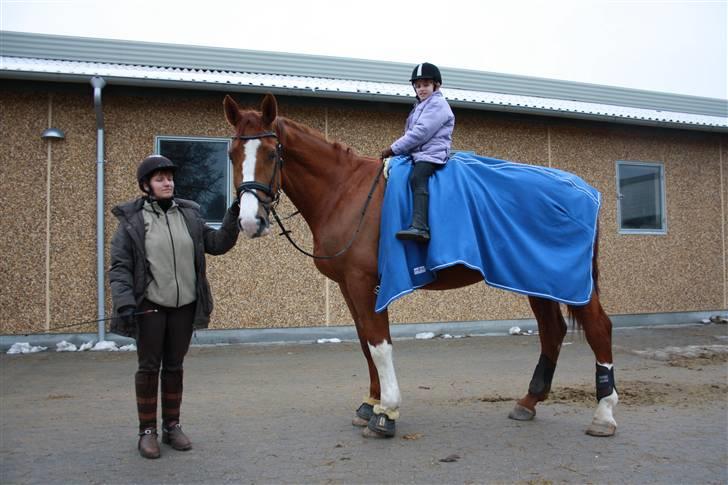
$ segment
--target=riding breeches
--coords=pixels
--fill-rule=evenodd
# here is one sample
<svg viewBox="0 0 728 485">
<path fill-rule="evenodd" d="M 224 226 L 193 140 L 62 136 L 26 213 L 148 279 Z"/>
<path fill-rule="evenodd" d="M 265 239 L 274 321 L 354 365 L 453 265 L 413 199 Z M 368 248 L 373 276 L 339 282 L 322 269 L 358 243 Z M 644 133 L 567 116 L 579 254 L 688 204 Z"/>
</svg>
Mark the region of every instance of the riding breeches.
<svg viewBox="0 0 728 485">
<path fill-rule="evenodd" d="M 137 340 L 138 366 L 139 372 L 153 374 L 157 374 L 161 368 L 165 371 L 174 372 L 182 370 L 184 358 L 189 348 L 193 330 L 193 323 L 196 306 L 195 302 L 176 308 L 171 308 L 158 305 L 145 299 L 140 306 L 139 311 L 158 310 L 155 312 L 142 315 L 138 317 L 138 324 L 139 332 Z"/>
<path fill-rule="evenodd" d="M 428 186 L 428 182 L 430 177 L 435 171 L 445 165 L 443 165 L 426 162 L 416 162 L 409 178 L 409 183 L 413 194 L 429 195 Z"/>
</svg>

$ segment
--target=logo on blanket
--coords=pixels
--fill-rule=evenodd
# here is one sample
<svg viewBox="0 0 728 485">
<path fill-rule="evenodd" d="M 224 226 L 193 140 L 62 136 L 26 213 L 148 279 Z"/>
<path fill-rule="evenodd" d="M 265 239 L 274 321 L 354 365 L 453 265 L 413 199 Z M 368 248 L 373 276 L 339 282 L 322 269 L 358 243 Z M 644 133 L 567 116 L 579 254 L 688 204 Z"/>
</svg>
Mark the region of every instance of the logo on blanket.
<svg viewBox="0 0 728 485">
<path fill-rule="evenodd" d="M 426 270 L 425 266 L 420 266 L 413 268 L 413 271 L 414 275 L 418 275 L 426 272 Z"/>
</svg>

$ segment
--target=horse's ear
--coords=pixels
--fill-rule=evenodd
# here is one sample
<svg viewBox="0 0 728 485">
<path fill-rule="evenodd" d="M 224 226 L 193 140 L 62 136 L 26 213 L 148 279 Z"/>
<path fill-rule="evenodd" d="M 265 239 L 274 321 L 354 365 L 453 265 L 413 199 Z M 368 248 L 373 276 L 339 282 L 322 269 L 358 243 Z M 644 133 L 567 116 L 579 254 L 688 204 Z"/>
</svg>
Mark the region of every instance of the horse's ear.
<svg viewBox="0 0 728 485">
<path fill-rule="evenodd" d="M 225 116 L 228 122 L 231 126 L 236 127 L 238 122 L 240 119 L 240 110 L 239 106 L 231 96 L 226 95 L 223 103 Z"/>
<path fill-rule="evenodd" d="M 264 125 L 269 126 L 273 123 L 277 116 L 277 102 L 275 98 L 272 94 L 267 93 L 264 98 L 261 105 L 262 119 Z"/>
</svg>

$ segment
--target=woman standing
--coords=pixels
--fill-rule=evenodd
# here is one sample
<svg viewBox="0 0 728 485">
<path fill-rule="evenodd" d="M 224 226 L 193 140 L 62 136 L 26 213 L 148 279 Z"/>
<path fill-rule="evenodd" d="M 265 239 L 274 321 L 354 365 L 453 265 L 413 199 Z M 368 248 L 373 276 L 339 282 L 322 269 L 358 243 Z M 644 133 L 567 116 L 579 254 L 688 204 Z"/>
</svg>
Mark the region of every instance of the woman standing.
<svg viewBox="0 0 728 485">
<path fill-rule="evenodd" d="M 215 230 L 205 223 L 195 202 L 174 198 L 174 164 L 165 156 L 153 155 L 142 160 L 137 169 L 137 182 L 144 196 L 114 207 L 112 212 L 120 221 L 111 246 L 111 265 L 109 276 L 116 319 L 112 319 L 111 332 L 136 338 L 138 361 L 135 384 L 139 424 L 139 453 L 146 458 L 158 458 L 160 454 L 157 431 L 157 411 L 158 389 L 161 379 L 162 441 L 177 450 L 189 450 L 192 444 L 180 427 L 180 408 L 183 390 L 183 361 L 189 347 L 193 330 L 207 327 L 213 307 L 211 291 L 206 276 L 205 253 L 216 255 L 226 253 L 235 245 L 239 231 L 236 220 L 239 210 L 237 201 L 227 211 L 220 229 Z"/>
</svg>

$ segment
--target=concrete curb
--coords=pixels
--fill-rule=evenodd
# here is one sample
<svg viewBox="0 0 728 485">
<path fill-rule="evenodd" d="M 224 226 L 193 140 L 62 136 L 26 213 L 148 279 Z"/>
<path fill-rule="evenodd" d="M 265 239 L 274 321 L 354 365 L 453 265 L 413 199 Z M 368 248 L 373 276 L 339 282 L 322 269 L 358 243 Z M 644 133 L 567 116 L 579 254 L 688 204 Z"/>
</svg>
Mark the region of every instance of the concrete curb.
<svg viewBox="0 0 728 485">
<path fill-rule="evenodd" d="M 288 343 L 313 343 L 320 339 L 330 339 L 335 338 L 345 341 L 358 341 L 355 326 L 344 326 L 288 328 L 238 329 L 213 329 L 195 331 L 191 345 L 267 344 Z M 399 324 L 391 325 L 390 330 L 393 339 L 403 339 L 414 338 L 416 334 L 423 332 L 431 332 L 436 335 L 447 334 L 454 336 L 472 335 L 485 336 L 508 335 L 510 327 L 518 326 L 523 331 L 531 330 L 535 332 L 538 328 L 535 319 L 527 319 Z M 617 315 L 610 315 L 614 328 L 627 327 L 694 324 L 700 324 L 702 320 L 718 314 L 726 314 L 725 309 L 716 311 Z M 56 344 L 64 340 L 77 346 L 90 341 L 96 341 L 99 336 L 95 333 L 54 333 L 52 334 L 0 335 L 0 352 L 6 352 L 14 343 L 26 342 L 33 346 L 45 346 L 50 351 L 55 350 Z M 119 346 L 135 343 L 133 339 L 107 333 L 106 340 L 115 342 Z"/>
</svg>

